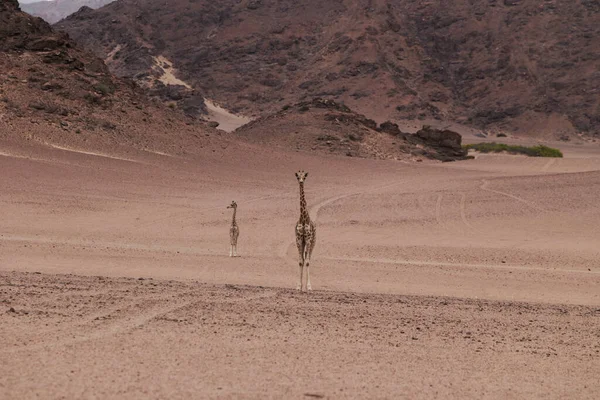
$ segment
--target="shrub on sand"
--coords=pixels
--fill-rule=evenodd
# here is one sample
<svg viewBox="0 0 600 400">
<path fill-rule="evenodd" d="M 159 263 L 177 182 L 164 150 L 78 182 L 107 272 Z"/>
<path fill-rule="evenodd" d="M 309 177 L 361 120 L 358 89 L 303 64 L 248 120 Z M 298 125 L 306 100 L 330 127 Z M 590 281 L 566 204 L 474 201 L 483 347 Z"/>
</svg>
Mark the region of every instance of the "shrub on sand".
<svg viewBox="0 0 600 400">
<path fill-rule="evenodd" d="M 484 153 L 489 153 L 493 152 L 496 153 L 505 152 L 511 154 L 522 154 L 533 157 L 549 157 L 562 158 L 563 156 L 562 152 L 557 149 L 542 145 L 533 146 L 529 147 L 520 145 L 510 145 L 492 142 L 493 143 L 486 143 L 468 144 L 463 146 L 466 150 L 472 149 Z"/>
</svg>

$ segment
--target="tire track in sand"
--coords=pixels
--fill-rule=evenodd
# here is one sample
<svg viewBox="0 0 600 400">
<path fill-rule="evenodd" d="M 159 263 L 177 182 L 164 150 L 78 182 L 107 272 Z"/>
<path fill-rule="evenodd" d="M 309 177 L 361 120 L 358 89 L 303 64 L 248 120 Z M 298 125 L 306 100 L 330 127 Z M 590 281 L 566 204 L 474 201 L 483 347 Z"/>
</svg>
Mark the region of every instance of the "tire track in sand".
<svg viewBox="0 0 600 400">
<path fill-rule="evenodd" d="M 556 162 L 556 158 L 552 158 L 542 167 L 541 171 L 543 172 L 547 172 L 552 165 Z"/>
<path fill-rule="evenodd" d="M 443 225 L 442 216 L 442 208 L 443 194 L 439 193 L 437 197 L 435 209 L 435 216 L 436 220 L 439 225 Z"/>
<path fill-rule="evenodd" d="M 489 237 L 489 233 L 481 230 L 472 225 L 467 217 L 466 207 L 466 203 L 467 195 L 465 192 L 460 193 L 461 197 L 460 204 L 460 211 L 461 219 L 463 223 L 467 228 L 467 233 L 477 234 L 480 237 Z"/>
<path fill-rule="evenodd" d="M 528 206 L 529 207 L 538 211 L 546 211 L 545 209 L 530 201 L 509 193 L 504 192 L 488 188 L 489 181 L 483 178 L 482 183 L 479 187 L 482 190 L 508 197 L 512 199 Z"/>
<path fill-rule="evenodd" d="M 460 193 L 461 197 L 460 204 L 460 213 L 462 222 L 470 229 L 474 231 L 476 231 L 476 229 L 471 225 L 466 216 L 466 194 L 464 193 Z"/>
</svg>

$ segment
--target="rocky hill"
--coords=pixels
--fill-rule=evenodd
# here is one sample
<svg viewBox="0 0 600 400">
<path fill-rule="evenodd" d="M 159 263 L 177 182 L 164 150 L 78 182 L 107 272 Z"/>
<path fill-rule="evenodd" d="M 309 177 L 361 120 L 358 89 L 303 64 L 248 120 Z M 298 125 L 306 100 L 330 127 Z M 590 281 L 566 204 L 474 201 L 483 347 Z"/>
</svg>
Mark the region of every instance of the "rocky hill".
<svg viewBox="0 0 600 400">
<path fill-rule="evenodd" d="M 461 148 L 461 135 L 450 131 L 442 131 L 425 127 L 414 134 L 408 134 L 401 131 L 396 124 L 388 122 L 378 125 L 375 121 L 353 111 L 346 106 L 331 100 L 317 98 L 311 101 L 285 107 L 278 112 L 255 120 L 235 130 L 235 136 L 252 143 L 262 144 L 271 148 L 277 147 L 330 155 L 340 155 L 352 157 L 414 161 L 423 161 L 423 159 L 433 159 L 443 161 L 450 161 L 467 159 L 467 152 Z"/>
<path fill-rule="evenodd" d="M 117 153 L 134 149 L 173 154 L 184 154 L 196 151 L 210 142 L 217 132 L 205 124 L 188 118 L 184 114 L 149 99 L 134 82 L 114 77 L 100 58 L 80 49 L 66 34 L 56 32 L 44 21 L 20 11 L 17 0 L 3 0 L 0 4 L 0 140 L 37 143 L 57 147 L 96 148 L 110 148 Z"/>
<path fill-rule="evenodd" d="M 334 1 L 252 0 L 195 1 L 179 0 L 120 0 L 99 10 L 83 9 L 56 25 L 94 51 L 117 75 L 132 77 L 141 82 L 169 83 L 164 74 L 176 77 L 179 91 L 185 84 L 232 110 L 255 116 L 265 115 L 280 110 L 282 106 L 321 97 L 343 102 L 352 108 L 377 120 L 453 120 L 497 132 L 554 137 L 583 132 L 591 135 L 600 133 L 600 41 L 600 3 L 596 0 L 431 0 L 426 2 L 409 0 L 338 0 Z"/>
</svg>

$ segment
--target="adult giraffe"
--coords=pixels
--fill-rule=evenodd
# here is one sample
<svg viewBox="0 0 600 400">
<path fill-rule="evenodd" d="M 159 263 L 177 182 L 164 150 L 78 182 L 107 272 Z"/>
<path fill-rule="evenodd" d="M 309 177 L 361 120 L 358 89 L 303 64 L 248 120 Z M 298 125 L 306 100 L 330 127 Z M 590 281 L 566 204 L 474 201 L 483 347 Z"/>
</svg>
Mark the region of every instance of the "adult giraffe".
<svg viewBox="0 0 600 400">
<path fill-rule="evenodd" d="M 302 171 L 300 171 L 295 174 L 299 184 L 300 196 L 300 217 L 296 225 L 296 242 L 299 254 L 299 267 L 300 279 L 296 289 L 301 291 L 303 287 L 303 271 L 306 266 L 306 273 L 307 277 L 306 288 L 308 291 L 312 290 L 310 279 L 309 267 L 311 255 L 316 243 L 316 230 L 315 225 L 310 219 L 307 207 L 304 191 L 304 183 L 309 173 Z"/>
</svg>

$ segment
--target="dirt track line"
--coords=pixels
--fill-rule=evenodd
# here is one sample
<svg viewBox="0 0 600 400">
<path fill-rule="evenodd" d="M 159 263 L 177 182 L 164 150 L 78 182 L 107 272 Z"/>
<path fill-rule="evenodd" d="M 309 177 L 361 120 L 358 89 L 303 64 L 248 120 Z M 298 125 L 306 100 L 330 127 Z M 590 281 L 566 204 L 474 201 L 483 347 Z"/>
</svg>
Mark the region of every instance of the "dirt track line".
<svg viewBox="0 0 600 400">
<path fill-rule="evenodd" d="M 0 156 L 2 157 L 15 158 L 23 160 L 41 163 L 50 164 L 57 164 L 62 165 L 75 166 L 80 168 L 97 169 L 97 167 L 84 164 L 85 163 L 79 163 L 63 161 L 52 159 L 40 158 L 13 154 L 0 151 Z"/>
<path fill-rule="evenodd" d="M 435 217 L 438 224 L 442 226 L 443 222 L 441 217 L 442 213 L 442 208 L 443 194 L 438 194 L 436 202 Z"/>
<path fill-rule="evenodd" d="M 470 223 L 467 217 L 466 208 L 466 200 L 467 196 L 466 193 L 461 193 L 460 209 L 461 219 L 470 232 L 476 234 L 480 237 L 485 237 L 489 235 L 489 233 L 483 231 L 477 228 Z"/>
<path fill-rule="evenodd" d="M 507 197 L 511 198 L 528 206 L 536 210 L 541 211 L 546 211 L 545 209 L 539 206 L 532 202 L 511 194 L 509 193 L 487 188 L 490 182 L 483 178 L 482 185 L 479 186 L 480 189 Z"/>
<path fill-rule="evenodd" d="M 46 160 L 41 159 L 37 159 L 24 156 L 20 155 L 13 154 L 0 151 L 0 156 L 6 157 L 13 158 L 25 159 L 46 161 Z"/>
<path fill-rule="evenodd" d="M 475 229 L 469 222 L 466 216 L 466 195 L 465 193 L 461 193 L 460 207 L 460 211 L 462 222 L 470 229 L 474 231 L 475 231 Z"/>
<path fill-rule="evenodd" d="M 556 162 L 556 158 L 551 158 L 542 168 L 542 172 L 547 172 L 550 167 Z"/>
<path fill-rule="evenodd" d="M 183 159 L 183 157 L 178 156 L 162 152 L 154 150 L 146 149 L 141 150 L 143 151 L 152 154 L 159 155 L 165 157 L 179 159 Z"/>
<path fill-rule="evenodd" d="M 49 146 L 56 149 L 69 152 L 100 157 L 112 159 L 122 161 L 141 164 L 149 164 L 142 161 L 131 159 L 99 153 L 69 148 L 48 143 L 45 143 Z"/>
<path fill-rule="evenodd" d="M 503 269 L 529 271 L 540 271 L 550 273 L 559 273 L 564 272 L 600 275 L 600 271 L 591 271 L 572 269 L 551 269 L 539 267 L 535 267 L 501 264 L 481 264 L 459 263 L 429 261 L 407 260 L 401 260 L 381 258 L 382 259 L 374 258 L 346 257 L 323 257 L 323 259 L 335 261 L 360 262 L 378 264 L 393 264 L 398 265 L 421 266 L 450 267 L 455 267 L 459 269 L 469 268 L 486 269 L 490 270 L 497 269 Z"/>
</svg>

